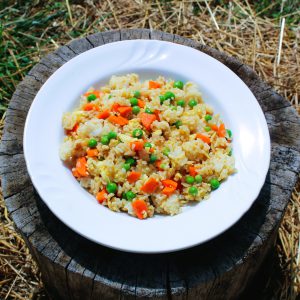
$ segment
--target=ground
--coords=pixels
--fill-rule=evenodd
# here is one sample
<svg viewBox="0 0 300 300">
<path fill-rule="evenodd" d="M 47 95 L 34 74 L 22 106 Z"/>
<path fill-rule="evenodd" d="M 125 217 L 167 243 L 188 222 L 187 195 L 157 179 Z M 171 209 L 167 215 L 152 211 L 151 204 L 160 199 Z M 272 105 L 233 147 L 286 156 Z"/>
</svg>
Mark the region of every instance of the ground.
<svg viewBox="0 0 300 300">
<path fill-rule="evenodd" d="M 300 35 L 300 14 L 297 2 L 292 0 L 232 1 L 177 1 L 167 0 L 145 1 L 113 0 L 95 1 L 91 0 L 39 1 L 4 1 L 0 2 L 0 102 L 1 132 L 5 118 L 5 111 L 17 84 L 26 74 L 44 55 L 75 38 L 96 32 L 122 28 L 151 28 L 178 34 L 190 38 L 236 57 L 254 68 L 259 75 L 290 102 L 300 113 L 299 97 L 300 71 L 299 39 Z M 266 272 L 257 295 L 263 299 L 295 299 L 300 293 L 299 241 L 300 223 L 300 184 L 294 191 L 279 230 L 276 247 L 266 263 L 266 267 L 273 262 L 272 277 Z M 46 297 L 38 269 L 33 261 L 23 240 L 15 231 L 11 220 L 7 212 L 1 195 L 0 207 L 0 299 L 41 299 Z"/>
</svg>

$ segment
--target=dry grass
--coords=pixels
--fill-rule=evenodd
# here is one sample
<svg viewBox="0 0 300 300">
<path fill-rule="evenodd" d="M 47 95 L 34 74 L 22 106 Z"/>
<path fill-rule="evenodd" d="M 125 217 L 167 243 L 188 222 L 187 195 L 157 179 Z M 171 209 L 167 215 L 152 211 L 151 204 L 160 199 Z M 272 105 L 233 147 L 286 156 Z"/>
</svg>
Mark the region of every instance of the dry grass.
<svg viewBox="0 0 300 300">
<path fill-rule="evenodd" d="M 265 16 L 279 1 L 274 1 L 261 12 L 246 0 L 222 1 L 169 1 L 165 0 L 147 1 L 140 0 L 70 1 L 60 2 L 46 6 L 41 2 L 35 1 L 36 5 L 28 7 L 24 14 L 20 14 L 19 22 L 7 22 L 2 39 L 8 46 L 6 61 L 12 68 L 0 80 L 0 88 L 2 107 L 7 104 L 18 81 L 22 79 L 31 66 L 44 55 L 74 38 L 99 31 L 122 28 L 135 28 L 140 27 L 158 29 L 188 37 L 236 57 L 253 67 L 265 81 L 269 82 L 275 89 L 293 104 L 300 113 L 299 95 L 300 75 L 300 62 L 299 48 L 300 30 L 296 10 L 285 15 L 285 1 L 282 1 L 280 19 L 273 19 Z M 0 237 L 0 299 L 27 299 L 43 297 L 43 289 L 36 266 L 32 259 L 24 242 L 14 230 L 1 196 L 0 205 Z M 299 268 L 300 252 L 300 185 L 298 184 L 293 193 L 278 234 L 277 251 L 283 276 L 276 291 L 273 295 L 274 299 L 296 299 L 300 294 L 300 272 Z M 27 26 L 27 21 L 37 19 L 42 20 L 39 27 Z M 25 27 L 24 31 L 15 28 L 21 24 Z M 45 20 L 46 16 L 54 16 L 49 22 Z M 27 47 L 25 52 L 21 49 L 25 42 Z M 14 6 L 5 8 L 6 11 L 12 8 L 18 10 Z M 1 121 L 2 130 L 4 116 Z M 24 56 L 29 60 L 24 62 Z"/>
<path fill-rule="evenodd" d="M 284 279 L 282 283 L 281 282 L 282 287 L 280 290 L 281 299 L 296 299 L 296 297 L 300 295 L 300 183 L 299 181 L 295 188 L 288 206 L 286 212 L 279 230 L 277 246 L 277 251 L 280 261 L 280 265 L 282 269 L 284 275 Z"/>
</svg>

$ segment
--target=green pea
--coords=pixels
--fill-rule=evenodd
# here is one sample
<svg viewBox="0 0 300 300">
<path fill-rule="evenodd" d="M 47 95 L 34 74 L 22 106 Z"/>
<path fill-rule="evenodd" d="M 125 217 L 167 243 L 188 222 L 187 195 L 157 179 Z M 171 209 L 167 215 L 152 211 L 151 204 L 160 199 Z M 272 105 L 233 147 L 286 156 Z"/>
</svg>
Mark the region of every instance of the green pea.
<svg viewBox="0 0 300 300">
<path fill-rule="evenodd" d="M 108 133 L 108 137 L 110 139 L 108 140 L 113 139 L 117 138 L 117 133 L 113 131 L 112 131 Z"/>
<path fill-rule="evenodd" d="M 144 148 L 148 148 L 146 147 L 151 148 L 152 148 L 152 144 L 150 142 L 146 142 L 144 145 Z"/>
<path fill-rule="evenodd" d="M 206 132 L 207 132 L 211 130 L 211 127 L 209 126 L 205 126 L 204 129 Z"/>
<path fill-rule="evenodd" d="M 161 165 L 160 163 L 160 167 L 159 165 L 160 169 L 164 169 L 163 170 L 167 168 L 167 165 L 163 163 Z"/>
<path fill-rule="evenodd" d="M 191 108 L 197 105 L 199 103 L 195 100 L 193 99 L 189 101 L 188 104 Z"/>
<path fill-rule="evenodd" d="M 114 193 L 112 194 L 116 193 L 117 189 L 117 184 L 113 182 L 111 182 L 107 184 L 106 189 L 108 193 Z"/>
<path fill-rule="evenodd" d="M 91 94 L 87 96 L 87 100 L 90 102 L 96 100 L 97 97 L 95 96 L 97 95 Z"/>
<path fill-rule="evenodd" d="M 220 184 L 220 182 L 216 179 L 214 178 L 210 180 L 210 184 L 212 189 L 214 190 L 218 188 L 219 188 Z"/>
<path fill-rule="evenodd" d="M 149 158 L 150 163 L 155 163 L 153 162 L 157 161 L 157 156 L 153 154 L 151 154 L 150 156 L 150 160 Z"/>
<path fill-rule="evenodd" d="M 177 101 L 177 105 L 183 107 L 185 106 L 185 101 L 182 99 L 181 99 Z"/>
<path fill-rule="evenodd" d="M 173 92 L 167 91 L 164 95 L 164 97 L 166 100 L 171 99 L 175 99 L 175 94 Z"/>
<path fill-rule="evenodd" d="M 196 183 L 201 183 L 202 181 L 202 176 L 200 175 L 196 175 L 195 178 Z"/>
<path fill-rule="evenodd" d="M 160 100 L 160 104 L 164 104 L 162 103 L 168 99 L 165 99 L 165 96 L 161 95 L 159 96 Z"/>
<path fill-rule="evenodd" d="M 153 114 L 153 111 L 149 108 L 147 107 L 145 110 L 145 112 L 149 114 Z"/>
<path fill-rule="evenodd" d="M 110 94 L 108 97 L 108 99 L 111 99 L 113 96 Z"/>
<path fill-rule="evenodd" d="M 135 98 L 140 98 L 141 96 L 141 92 L 139 91 L 135 91 L 133 95 Z"/>
<path fill-rule="evenodd" d="M 176 125 L 175 126 L 178 130 L 179 128 L 182 124 L 182 122 L 183 121 L 179 120 L 177 121 L 172 125 Z"/>
<path fill-rule="evenodd" d="M 187 182 L 185 183 L 192 184 L 195 182 L 195 178 L 191 176 L 186 176 L 185 181 Z"/>
<path fill-rule="evenodd" d="M 136 129 L 134 130 L 133 131 L 133 137 L 140 138 L 143 136 L 143 131 L 140 129 Z"/>
<path fill-rule="evenodd" d="M 183 88 L 184 85 L 182 81 L 175 81 L 173 85 L 174 88 L 184 89 Z"/>
<path fill-rule="evenodd" d="M 206 117 L 204 117 L 206 121 L 212 120 L 212 116 L 208 114 L 206 115 L 204 116 Z"/>
<path fill-rule="evenodd" d="M 166 147 L 163 149 L 163 154 L 166 156 L 168 156 L 170 152 L 170 148 Z"/>
<path fill-rule="evenodd" d="M 228 154 L 230 156 L 232 156 L 232 150 L 231 148 Z"/>
<path fill-rule="evenodd" d="M 138 104 L 138 99 L 136 98 L 130 98 L 130 101 L 129 99 L 131 106 L 137 106 Z"/>
<path fill-rule="evenodd" d="M 92 139 L 89 140 L 88 145 L 90 148 L 93 148 L 97 146 L 97 141 L 96 140 L 92 138 Z"/>
<path fill-rule="evenodd" d="M 166 147 L 167 148 L 164 148 L 162 152 L 165 156 L 169 156 L 170 152 L 170 148 Z"/>
<path fill-rule="evenodd" d="M 190 187 L 188 191 L 189 193 L 190 194 L 194 196 L 196 196 L 198 193 L 198 189 L 197 188 L 192 186 L 193 187 Z"/>
<path fill-rule="evenodd" d="M 226 129 L 228 136 L 230 139 L 232 136 L 232 131 L 230 129 Z"/>
<path fill-rule="evenodd" d="M 132 157 L 128 157 L 125 161 L 125 163 L 127 163 L 131 165 L 131 166 L 136 164 L 136 160 Z"/>
<path fill-rule="evenodd" d="M 129 201 L 133 200 L 136 196 L 136 194 L 131 191 L 127 191 L 126 193 L 125 191 L 125 196 L 128 201 Z"/>
<path fill-rule="evenodd" d="M 107 136 L 109 135 L 103 135 L 101 138 L 101 143 L 104 145 L 108 145 L 110 141 L 109 137 Z"/>
<path fill-rule="evenodd" d="M 138 114 L 140 111 L 140 107 L 138 106 L 133 106 L 132 110 L 133 114 Z"/>
<path fill-rule="evenodd" d="M 123 169 L 126 169 L 124 170 L 129 171 L 131 167 L 132 166 L 128 163 L 126 163 L 123 165 Z"/>
</svg>

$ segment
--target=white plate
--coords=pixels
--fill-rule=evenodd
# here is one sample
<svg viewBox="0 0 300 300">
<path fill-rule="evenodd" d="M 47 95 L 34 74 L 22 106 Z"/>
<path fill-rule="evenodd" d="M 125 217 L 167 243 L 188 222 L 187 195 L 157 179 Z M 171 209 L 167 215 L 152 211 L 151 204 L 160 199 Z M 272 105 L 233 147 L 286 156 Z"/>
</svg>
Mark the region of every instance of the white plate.
<svg viewBox="0 0 300 300">
<path fill-rule="evenodd" d="M 210 56 L 191 48 L 168 42 L 143 40 L 117 42 L 98 47 L 88 51 L 67 62 L 50 77 L 37 94 L 27 116 L 24 135 L 24 150 L 27 167 L 32 181 L 40 196 L 54 214 L 68 226 L 81 235 L 95 242 L 109 247 L 132 252 L 153 253 L 173 251 L 197 245 L 219 235 L 239 220 L 256 199 L 263 184 L 268 170 L 270 157 L 270 140 L 266 122 L 261 109 L 252 93 L 239 77 L 225 66 Z M 142 221 L 122 213 L 115 213 L 97 203 L 96 199 L 80 186 L 59 158 L 59 148 L 64 134 L 61 121 L 63 113 L 74 109 L 79 100 L 79 96 L 92 86 L 98 86 L 107 82 L 111 75 L 127 74 L 131 72 L 139 74 L 141 79 L 154 78 L 159 75 L 179 80 L 196 82 L 206 102 L 212 105 L 215 113 L 219 113 L 227 126 L 233 133 L 233 151 L 238 172 L 221 185 L 219 189 L 211 193 L 209 200 L 184 208 L 181 214 L 174 216 L 156 216 Z"/>
</svg>

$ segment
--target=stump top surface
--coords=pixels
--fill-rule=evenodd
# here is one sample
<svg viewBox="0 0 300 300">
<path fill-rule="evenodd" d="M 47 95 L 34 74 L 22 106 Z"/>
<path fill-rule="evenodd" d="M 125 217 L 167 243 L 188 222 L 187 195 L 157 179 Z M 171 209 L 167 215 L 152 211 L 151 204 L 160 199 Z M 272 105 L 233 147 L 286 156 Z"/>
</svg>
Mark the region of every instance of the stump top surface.
<svg viewBox="0 0 300 300">
<path fill-rule="evenodd" d="M 263 251 L 276 230 L 285 210 L 300 169 L 300 120 L 296 112 L 287 101 L 275 92 L 257 76 L 255 72 L 241 62 L 218 51 L 177 35 L 143 29 L 119 30 L 94 34 L 82 39 L 75 40 L 43 58 L 17 87 L 8 108 L 0 151 L 0 171 L 5 202 L 14 222 L 41 264 L 51 264 L 50 268 L 57 271 L 56 279 L 45 269 L 45 274 L 59 285 L 65 281 L 65 276 L 70 277 L 68 289 L 71 285 L 77 286 L 76 293 L 84 297 L 86 296 L 80 286 L 91 286 L 89 298 L 93 298 L 99 288 L 104 289 L 108 295 L 116 296 L 123 293 L 134 296 L 157 297 L 167 297 L 171 295 L 191 293 L 194 286 L 205 286 L 207 293 L 220 285 L 221 278 L 233 278 L 237 273 L 240 282 L 247 279 L 247 270 L 243 269 L 250 266 L 249 261 L 263 255 Z M 210 55 L 223 63 L 239 76 L 254 94 L 263 110 L 269 127 L 272 145 L 270 169 L 265 183 L 259 196 L 249 211 L 235 225 L 220 236 L 202 245 L 178 252 L 154 255 L 134 254 L 110 249 L 91 242 L 78 235 L 63 224 L 52 214 L 34 190 L 25 166 L 22 143 L 24 124 L 31 103 L 42 85 L 55 70 L 77 55 L 95 47 L 111 42 L 128 39 L 155 39 L 169 41 L 192 47 Z M 233 288 L 224 289 L 224 297 L 233 295 Z M 62 274 L 59 270 L 64 270 Z"/>
</svg>

